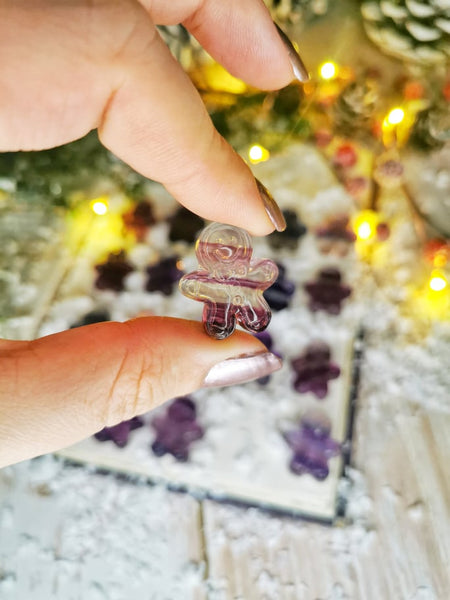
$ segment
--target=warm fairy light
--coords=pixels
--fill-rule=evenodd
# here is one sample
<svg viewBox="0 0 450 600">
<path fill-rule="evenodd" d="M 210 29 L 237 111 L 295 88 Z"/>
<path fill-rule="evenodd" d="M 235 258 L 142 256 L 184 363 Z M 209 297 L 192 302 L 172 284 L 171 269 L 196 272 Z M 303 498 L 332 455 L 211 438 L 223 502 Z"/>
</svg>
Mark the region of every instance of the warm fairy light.
<svg viewBox="0 0 450 600">
<path fill-rule="evenodd" d="M 399 107 L 392 109 L 388 114 L 386 118 L 387 123 L 390 125 L 397 125 L 401 123 L 404 119 L 405 115 L 405 113 L 403 109 Z"/>
<path fill-rule="evenodd" d="M 270 154 L 268 150 L 261 146 L 257 144 L 251 146 L 248 152 L 249 160 L 254 164 L 268 160 Z"/>
<path fill-rule="evenodd" d="M 436 292 L 439 292 L 445 289 L 448 285 L 446 280 L 444 276 L 440 273 L 436 271 L 434 271 L 431 276 L 430 278 L 429 285 L 430 289 Z"/>
<path fill-rule="evenodd" d="M 353 228 L 358 240 L 366 241 L 372 238 L 376 235 L 376 228 L 378 224 L 379 220 L 378 214 L 370 210 L 366 210 L 359 213 L 353 220 Z"/>
<path fill-rule="evenodd" d="M 371 226 L 368 222 L 362 222 L 358 227 L 356 233 L 358 238 L 364 240 L 368 239 L 372 236 L 373 232 L 373 230 Z"/>
<path fill-rule="evenodd" d="M 96 199 L 95 199 L 90 202 L 90 206 L 93 212 L 98 215 L 105 215 L 108 211 L 108 203 L 106 199 L 102 198 L 98 198 Z"/>
<path fill-rule="evenodd" d="M 321 78 L 325 80 L 329 80 L 335 78 L 337 74 L 337 67 L 335 63 L 329 61 L 324 63 L 319 67 L 319 71 Z"/>
</svg>

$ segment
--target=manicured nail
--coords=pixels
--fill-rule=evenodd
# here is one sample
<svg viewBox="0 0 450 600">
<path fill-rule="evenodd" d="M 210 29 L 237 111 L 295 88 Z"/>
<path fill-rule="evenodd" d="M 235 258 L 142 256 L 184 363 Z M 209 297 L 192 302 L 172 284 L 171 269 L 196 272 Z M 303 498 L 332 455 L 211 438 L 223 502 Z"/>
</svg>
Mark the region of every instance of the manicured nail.
<svg viewBox="0 0 450 600">
<path fill-rule="evenodd" d="M 294 74 L 295 77 L 301 82 L 305 82 L 309 80 L 309 74 L 300 56 L 296 50 L 292 42 L 280 27 L 275 23 L 275 26 L 282 41 L 288 53 Z"/>
<path fill-rule="evenodd" d="M 264 207 L 269 218 L 276 230 L 280 232 L 286 230 L 286 222 L 282 212 L 275 200 L 267 189 L 259 180 L 255 178 L 255 179 L 260 196 L 264 204 Z"/>
<path fill-rule="evenodd" d="M 223 361 L 213 366 L 204 379 L 203 387 L 217 387 L 228 386 L 248 382 L 268 375 L 278 370 L 282 367 L 282 362 L 280 358 L 269 352 L 261 352 L 256 354 L 244 355 Z"/>
</svg>

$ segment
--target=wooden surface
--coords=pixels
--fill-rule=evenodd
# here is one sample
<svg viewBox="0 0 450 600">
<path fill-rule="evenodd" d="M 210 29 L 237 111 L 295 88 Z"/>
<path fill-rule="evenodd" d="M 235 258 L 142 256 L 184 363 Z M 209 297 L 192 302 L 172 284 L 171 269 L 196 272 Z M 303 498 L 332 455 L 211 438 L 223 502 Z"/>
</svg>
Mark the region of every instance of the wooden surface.
<svg viewBox="0 0 450 600">
<path fill-rule="evenodd" d="M 349 474 L 353 484 L 348 494 L 347 520 L 332 528 L 210 501 L 199 502 L 189 496 L 107 475 L 95 474 L 83 468 L 71 467 L 49 457 L 8 468 L 0 472 L 0 598 L 17 600 L 61 598 L 91 600 L 141 598 L 148 599 L 279 600 L 447 600 L 450 596 L 449 565 L 450 547 L 449 488 L 450 414 L 446 408 L 426 410 L 405 400 L 381 404 L 370 374 L 364 379 L 357 419 L 357 453 Z"/>
</svg>

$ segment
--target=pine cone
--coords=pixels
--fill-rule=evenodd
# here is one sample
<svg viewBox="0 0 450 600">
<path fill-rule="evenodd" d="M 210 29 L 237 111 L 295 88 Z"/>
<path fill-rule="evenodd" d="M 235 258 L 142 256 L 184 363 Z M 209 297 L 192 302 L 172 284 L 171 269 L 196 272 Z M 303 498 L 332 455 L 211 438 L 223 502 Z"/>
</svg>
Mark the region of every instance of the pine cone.
<svg viewBox="0 0 450 600">
<path fill-rule="evenodd" d="M 414 126 L 412 130 L 410 139 L 411 143 L 420 149 L 425 150 L 439 149 L 450 141 L 450 113 L 447 104 L 439 104 L 422 111 L 417 117 Z"/>
<path fill-rule="evenodd" d="M 450 6 L 448 0 L 362 0 L 361 10 L 366 31 L 370 39 L 389 54 L 406 61 L 429 65 L 447 63 L 450 58 Z"/>
<path fill-rule="evenodd" d="M 374 86 L 366 80 L 357 80 L 352 82 L 344 88 L 338 97 L 334 106 L 334 113 L 337 130 L 347 136 L 365 130 L 370 122 L 378 100 L 378 95 Z"/>
<path fill-rule="evenodd" d="M 272 15 L 275 20 L 282 23 L 291 23 L 306 22 L 323 15 L 327 13 L 329 6 L 329 0 L 264 0 Z"/>
</svg>

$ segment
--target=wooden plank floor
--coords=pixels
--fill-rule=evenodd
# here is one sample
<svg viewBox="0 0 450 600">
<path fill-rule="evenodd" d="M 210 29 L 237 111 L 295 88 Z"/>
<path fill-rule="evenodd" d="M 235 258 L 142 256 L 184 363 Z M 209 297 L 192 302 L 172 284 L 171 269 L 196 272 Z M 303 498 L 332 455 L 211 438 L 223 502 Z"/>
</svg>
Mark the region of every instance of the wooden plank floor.
<svg viewBox="0 0 450 600">
<path fill-rule="evenodd" d="M 81 598 L 85 600 L 141 598 L 199 600 L 320 600 L 447 600 L 450 590 L 449 572 L 450 538 L 448 463 L 450 415 L 445 412 L 398 414 L 381 433 L 369 405 L 359 410 L 358 435 L 364 437 L 364 475 L 358 470 L 351 471 L 353 486 L 348 508 L 349 522 L 333 528 L 209 501 L 199 502 L 189 496 L 107 475 L 90 473 L 85 469 L 66 466 L 50 457 L 4 469 L 0 475 L 0 599 Z"/>
</svg>

